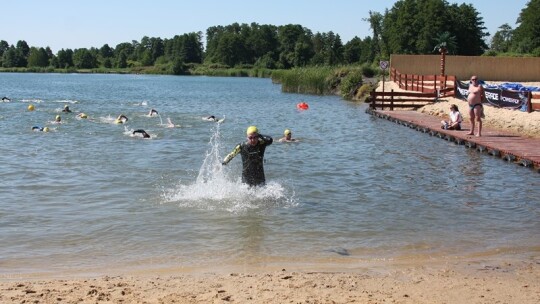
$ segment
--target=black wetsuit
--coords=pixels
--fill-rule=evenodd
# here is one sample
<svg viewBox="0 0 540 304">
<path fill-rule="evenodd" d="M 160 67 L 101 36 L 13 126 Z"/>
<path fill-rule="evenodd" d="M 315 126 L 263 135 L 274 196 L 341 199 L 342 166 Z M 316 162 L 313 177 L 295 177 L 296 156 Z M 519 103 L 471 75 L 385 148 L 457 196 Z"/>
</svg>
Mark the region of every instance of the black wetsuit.
<svg viewBox="0 0 540 304">
<path fill-rule="evenodd" d="M 143 138 L 150 138 L 150 136 L 146 131 L 142 129 L 138 129 L 138 130 L 133 131 L 133 134 L 140 133 L 142 134 Z"/>
<path fill-rule="evenodd" d="M 235 148 L 224 160 L 223 164 L 226 164 L 239 153 L 241 154 L 243 167 L 242 174 L 242 182 L 243 182 L 251 186 L 265 185 L 265 177 L 263 163 L 265 150 L 268 145 L 272 144 L 273 140 L 272 137 L 268 136 L 260 135 L 258 143 L 253 146 L 246 142 L 239 144 Z"/>
</svg>

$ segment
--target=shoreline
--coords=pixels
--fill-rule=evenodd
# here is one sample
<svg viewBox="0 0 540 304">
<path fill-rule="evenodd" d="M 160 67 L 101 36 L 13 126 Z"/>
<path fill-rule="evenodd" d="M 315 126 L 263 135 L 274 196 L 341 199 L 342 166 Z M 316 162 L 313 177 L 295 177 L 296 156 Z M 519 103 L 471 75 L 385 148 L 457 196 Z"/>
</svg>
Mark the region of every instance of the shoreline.
<svg viewBox="0 0 540 304">
<path fill-rule="evenodd" d="M 325 268 L 318 264 L 276 263 L 272 266 L 242 265 L 223 265 L 219 268 L 194 269 L 174 268 L 117 272 L 111 269 L 107 275 L 65 276 L 58 278 L 45 277 L 30 279 L 4 278 L 0 280 L 0 303 L 20 303 L 24 302 L 49 303 L 103 302 L 108 303 L 220 303 L 226 302 L 241 303 L 384 303 L 388 302 L 405 303 L 538 303 L 540 299 L 540 256 L 533 250 L 520 258 L 512 256 L 510 252 L 505 256 L 496 255 L 488 257 L 471 256 L 441 259 L 413 259 L 372 261 L 362 265 L 343 262 L 342 268 Z"/>
<path fill-rule="evenodd" d="M 38 303 L 89 302 L 122 303 L 219 303 L 227 302 L 240 303 L 345 303 L 353 302 L 368 303 L 383 303 L 388 302 L 405 303 L 537 303 L 540 299 L 540 262 L 534 260 L 517 262 L 509 261 L 463 261 L 455 263 L 440 264 L 420 263 L 414 266 L 409 265 L 387 268 L 384 274 L 371 269 L 352 269 L 348 271 L 299 271 L 284 268 L 270 271 L 251 271 L 207 272 L 195 274 L 184 273 L 161 275 L 124 275 L 74 279 L 60 279 L 0 282 L 0 303 L 10 303 L 33 302 Z"/>
</svg>

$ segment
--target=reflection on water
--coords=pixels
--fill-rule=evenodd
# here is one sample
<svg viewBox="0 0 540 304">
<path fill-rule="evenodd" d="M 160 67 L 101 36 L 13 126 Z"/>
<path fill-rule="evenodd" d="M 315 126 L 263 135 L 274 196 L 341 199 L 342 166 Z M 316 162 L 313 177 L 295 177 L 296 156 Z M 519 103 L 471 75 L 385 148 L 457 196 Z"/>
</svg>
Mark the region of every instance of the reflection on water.
<svg viewBox="0 0 540 304">
<path fill-rule="evenodd" d="M 535 172 L 365 114 L 365 107 L 333 97 L 305 96 L 283 93 L 269 79 L 112 75 L 16 74 L 0 74 L 0 86 L 12 101 L 0 104 L 0 159 L 3 181 L 0 188 L 0 273 L 59 273 L 85 271 L 106 272 L 112 269 L 187 269 L 228 265 L 260 267 L 290 263 L 344 267 L 371 261 L 496 255 L 535 256 L 538 252 L 540 182 Z M 301 142 L 292 144 L 276 142 L 267 148 L 265 165 L 267 185 L 251 189 L 240 182 L 241 164 L 239 157 L 223 168 L 220 161 L 237 144 L 245 139 L 245 127 L 256 124 L 263 133 L 279 138 L 289 128 Z M 65 104 L 69 104 L 73 114 L 62 113 L 62 125 L 51 124 Z M 151 140 L 131 135 L 136 129 L 143 129 L 151 135 Z M 228 118 L 219 124 L 200 119 L 211 115 Z M 297 111 L 296 105 L 300 99 L 309 103 L 309 110 Z M 130 118 L 124 125 L 113 123 L 120 113 Z M 51 127 L 51 132 L 32 132 L 33 125 Z M 161 115 L 175 123 L 173 129 L 164 124 Z M 87 113 L 89 119 L 76 119 L 79 112 Z M 159 112 L 159 116 L 147 116 L 152 107 Z M 29 102 L 35 105 L 35 111 L 27 111 Z"/>
</svg>

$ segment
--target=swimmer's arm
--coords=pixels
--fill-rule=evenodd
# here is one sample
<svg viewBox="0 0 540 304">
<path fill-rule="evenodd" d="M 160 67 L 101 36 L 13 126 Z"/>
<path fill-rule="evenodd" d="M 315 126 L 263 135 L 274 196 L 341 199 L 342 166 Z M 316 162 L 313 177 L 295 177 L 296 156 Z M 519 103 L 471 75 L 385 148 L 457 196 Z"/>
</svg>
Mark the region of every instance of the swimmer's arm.
<svg viewBox="0 0 540 304">
<path fill-rule="evenodd" d="M 273 138 L 269 136 L 265 135 L 263 135 L 259 134 L 259 142 L 261 142 L 265 144 L 266 145 L 271 145 L 273 142 Z"/>
<path fill-rule="evenodd" d="M 226 156 L 222 163 L 222 165 L 227 165 L 234 157 L 240 153 L 241 149 L 241 145 L 239 143 L 233 150 L 233 151 Z"/>
</svg>

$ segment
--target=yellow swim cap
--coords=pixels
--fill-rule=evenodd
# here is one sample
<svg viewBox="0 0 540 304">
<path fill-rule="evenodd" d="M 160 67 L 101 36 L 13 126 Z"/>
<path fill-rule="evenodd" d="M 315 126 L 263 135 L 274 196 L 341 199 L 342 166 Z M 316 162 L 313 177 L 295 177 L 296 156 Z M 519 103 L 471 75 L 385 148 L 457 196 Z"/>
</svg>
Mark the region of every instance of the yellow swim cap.
<svg viewBox="0 0 540 304">
<path fill-rule="evenodd" d="M 33 111 L 34 109 L 34 105 L 31 104 L 27 106 L 29 107 L 27 108 L 29 111 Z"/>
<path fill-rule="evenodd" d="M 48 127 L 44 127 L 43 130 L 43 132 L 48 132 L 49 130 L 49 128 Z"/>
<path fill-rule="evenodd" d="M 258 133 L 258 130 L 256 126 L 251 126 L 247 128 L 247 135 L 254 133 Z"/>
<path fill-rule="evenodd" d="M 80 116 L 82 118 L 87 118 L 87 115 L 85 113 L 81 113 Z"/>
<path fill-rule="evenodd" d="M 61 121 L 61 119 L 60 115 L 57 115 L 55 118 L 56 121 Z"/>
<path fill-rule="evenodd" d="M 284 132 L 284 134 L 285 136 L 292 133 L 291 132 L 289 129 L 288 130 L 287 128 Z"/>
</svg>

